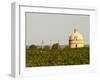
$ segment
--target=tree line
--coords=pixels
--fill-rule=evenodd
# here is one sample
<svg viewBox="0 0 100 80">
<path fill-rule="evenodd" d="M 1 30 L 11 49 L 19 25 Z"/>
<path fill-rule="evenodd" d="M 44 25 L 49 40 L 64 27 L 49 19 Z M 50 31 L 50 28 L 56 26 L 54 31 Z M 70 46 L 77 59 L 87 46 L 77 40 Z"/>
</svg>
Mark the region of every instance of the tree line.
<svg viewBox="0 0 100 80">
<path fill-rule="evenodd" d="M 59 43 L 56 43 L 52 45 L 53 46 L 45 45 L 40 47 L 40 48 L 45 49 L 57 49 L 61 48 Z M 39 47 L 33 44 L 28 47 L 32 49 L 37 49 Z M 67 46 L 66 46 L 64 47 L 69 47 Z"/>
</svg>

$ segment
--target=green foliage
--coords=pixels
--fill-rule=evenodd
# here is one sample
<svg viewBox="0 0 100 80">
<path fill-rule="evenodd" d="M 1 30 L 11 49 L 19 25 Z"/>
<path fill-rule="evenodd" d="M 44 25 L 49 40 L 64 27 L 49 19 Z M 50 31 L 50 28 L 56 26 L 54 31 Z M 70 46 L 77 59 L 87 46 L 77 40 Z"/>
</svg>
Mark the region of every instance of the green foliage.
<svg viewBox="0 0 100 80">
<path fill-rule="evenodd" d="M 36 49 L 38 47 L 36 45 L 32 44 L 33 45 L 29 46 L 29 48 Z"/>
<path fill-rule="evenodd" d="M 45 45 L 43 49 L 48 50 L 51 48 L 47 45 Z"/>
<path fill-rule="evenodd" d="M 66 45 L 65 48 L 69 48 L 69 45 Z"/>
<path fill-rule="evenodd" d="M 89 64 L 89 48 L 85 47 L 83 48 L 73 48 L 75 49 L 70 48 L 66 48 L 60 49 L 62 48 L 56 49 L 32 49 L 30 48 L 26 49 L 26 67 L 33 67 L 37 66 L 35 67 L 40 66 L 51 66 L 66 65 L 78 65 L 85 64 Z"/>
<path fill-rule="evenodd" d="M 59 49 L 60 47 L 59 43 L 55 43 L 54 45 L 53 43 L 52 49 Z"/>
</svg>

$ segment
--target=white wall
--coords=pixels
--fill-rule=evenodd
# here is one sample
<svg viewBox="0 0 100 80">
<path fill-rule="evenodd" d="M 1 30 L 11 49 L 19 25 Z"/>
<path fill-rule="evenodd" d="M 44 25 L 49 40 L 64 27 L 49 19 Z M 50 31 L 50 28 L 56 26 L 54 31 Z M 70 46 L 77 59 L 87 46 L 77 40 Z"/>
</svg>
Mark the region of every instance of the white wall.
<svg viewBox="0 0 100 80">
<path fill-rule="evenodd" d="M 0 80 L 13 80 L 13 78 L 9 76 L 11 68 L 10 70 L 11 65 L 10 67 L 11 63 L 10 61 L 11 59 L 11 40 L 10 42 L 11 38 L 11 2 L 15 1 L 16 0 L 2 0 L 0 2 L 0 11 L 1 9 L 0 14 Z M 99 16 L 100 12 L 100 0 L 17 0 L 16 1 L 20 1 L 23 2 L 21 1 L 28 2 L 33 2 L 34 5 L 45 6 L 43 5 L 52 6 L 59 6 L 66 7 L 68 5 L 73 5 L 80 6 L 84 5 L 82 6 L 87 6 L 87 8 L 91 6 L 93 6 L 97 8 L 98 10 L 97 15 L 98 13 L 97 18 L 98 21 L 97 26 L 99 27 L 96 27 L 97 33 L 96 38 L 98 39 L 94 42 L 96 42 L 96 47 L 94 43 L 94 47 L 95 46 L 97 51 L 95 52 L 98 53 L 97 58 L 98 59 L 97 62 L 98 62 L 97 69 L 97 73 L 95 74 L 88 74 L 84 76 L 84 75 L 72 75 L 73 78 L 75 78 L 74 80 L 80 79 L 81 80 L 81 78 L 84 78 L 84 80 L 87 79 L 87 75 L 88 76 L 88 80 L 97 80 L 98 77 L 98 80 L 99 80 L 100 66 L 100 57 L 99 59 L 100 55 L 99 47 L 100 41 L 99 43 L 100 39 L 100 35 L 99 37 L 100 31 L 100 14 Z M 71 75 L 67 76 L 66 74 L 66 78 L 62 76 L 58 78 L 57 76 L 54 76 L 50 79 L 57 80 L 72 80 L 70 79 Z M 42 80 L 48 80 L 48 76 L 46 77 L 39 77 L 34 79 L 34 77 L 32 78 L 25 78 L 21 80 L 37 80 L 35 79 Z M 76 78 L 74 77 L 76 76 Z M 19 78 L 18 80 L 20 80 Z"/>
</svg>

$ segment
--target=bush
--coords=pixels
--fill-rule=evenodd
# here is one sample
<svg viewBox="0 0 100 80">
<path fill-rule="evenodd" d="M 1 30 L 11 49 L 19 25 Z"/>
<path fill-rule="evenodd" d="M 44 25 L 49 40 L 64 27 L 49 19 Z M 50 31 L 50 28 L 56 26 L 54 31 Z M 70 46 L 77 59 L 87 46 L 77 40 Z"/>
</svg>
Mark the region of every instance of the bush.
<svg viewBox="0 0 100 80">
<path fill-rule="evenodd" d="M 79 65 L 86 64 L 90 64 L 90 53 L 89 55 L 90 51 L 89 53 L 89 48 L 86 47 L 82 48 L 74 48 L 74 49 L 72 48 L 58 49 L 51 50 L 53 49 L 45 50 L 43 49 L 41 53 L 41 49 L 26 49 L 26 67 L 30 67 L 43 66 L 51 66 L 66 65 Z"/>
<path fill-rule="evenodd" d="M 55 43 L 54 45 L 53 43 L 52 49 L 59 49 L 60 47 L 59 43 Z"/>
</svg>

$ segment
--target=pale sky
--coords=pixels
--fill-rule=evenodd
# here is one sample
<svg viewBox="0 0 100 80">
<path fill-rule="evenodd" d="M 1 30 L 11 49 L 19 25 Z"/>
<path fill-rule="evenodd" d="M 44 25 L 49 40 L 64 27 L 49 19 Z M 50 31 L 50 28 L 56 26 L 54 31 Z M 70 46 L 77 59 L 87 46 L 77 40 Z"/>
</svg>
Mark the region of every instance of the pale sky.
<svg viewBox="0 0 100 80">
<path fill-rule="evenodd" d="M 57 43 L 59 41 L 60 44 L 63 45 L 67 45 L 68 43 L 69 37 L 72 32 L 73 34 L 74 28 L 77 28 L 82 35 L 84 36 L 85 44 L 89 44 L 89 28 L 90 24 L 89 23 L 89 18 L 91 18 L 87 15 L 79 15 L 63 14 L 55 14 L 39 13 L 25 13 L 26 15 L 25 14 L 26 22 L 26 45 L 36 44 L 37 45 L 41 45 L 42 40 L 44 41 L 44 45 L 49 45 L 50 43 L 50 39 L 52 44 L 55 43 Z"/>
</svg>

